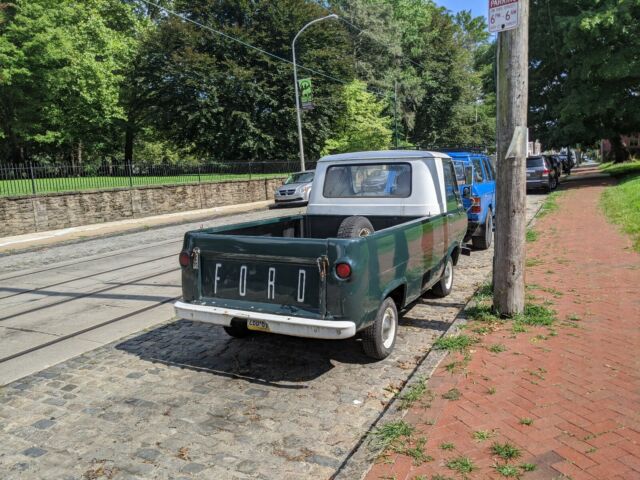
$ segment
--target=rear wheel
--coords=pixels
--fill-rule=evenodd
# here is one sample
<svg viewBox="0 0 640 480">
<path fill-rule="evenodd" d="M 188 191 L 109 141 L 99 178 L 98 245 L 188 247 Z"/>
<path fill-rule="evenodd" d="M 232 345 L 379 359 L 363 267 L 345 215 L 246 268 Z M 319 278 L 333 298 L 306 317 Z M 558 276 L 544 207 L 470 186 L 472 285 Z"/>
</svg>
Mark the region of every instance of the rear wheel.
<svg viewBox="0 0 640 480">
<path fill-rule="evenodd" d="M 491 209 L 489 209 L 486 216 L 485 223 L 482 229 L 481 235 L 472 237 L 472 243 L 474 248 L 481 250 L 486 250 L 491 246 L 493 234 L 493 224 L 492 213 Z"/>
<path fill-rule="evenodd" d="M 237 318 L 233 318 L 230 326 L 223 326 L 226 333 L 232 337 L 237 338 L 242 338 L 246 337 L 251 333 L 247 326 L 246 320 L 239 319 Z"/>
<path fill-rule="evenodd" d="M 392 351 L 396 340 L 398 325 L 398 315 L 397 308 L 394 301 L 390 298 L 386 298 L 378 310 L 374 323 L 362 331 L 363 347 L 365 354 L 370 357 L 379 360 L 386 358 Z"/>
<path fill-rule="evenodd" d="M 446 260 L 445 267 L 442 276 L 438 282 L 432 288 L 432 292 L 435 296 L 440 297 L 445 297 L 449 295 L 452 289 L 453 283 L 454 271 L 453 266 L 453 262 L 451 256 L 448 256 Z"/>
<path fill-rule="evenodd" d="M 355 238 L 368 236 L 374 233 L 374 229 L 370 221 L 366 217 L 360 216 L 350 216 L 343 220 L 338 230 L 337 237 L 340 238 Z"/>
</svg>

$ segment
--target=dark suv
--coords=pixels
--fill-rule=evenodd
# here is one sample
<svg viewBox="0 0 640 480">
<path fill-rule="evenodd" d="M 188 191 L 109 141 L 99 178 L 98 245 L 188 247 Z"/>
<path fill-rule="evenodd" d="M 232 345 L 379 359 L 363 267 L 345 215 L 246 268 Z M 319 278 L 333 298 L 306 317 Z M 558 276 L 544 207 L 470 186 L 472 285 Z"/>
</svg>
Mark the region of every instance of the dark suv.
<svg viewBox="0 0 640 480">
<path fill-rule="evenodd" d="M 527 189 L 543 189 L 549 192 L 558 187 L 558 175 L 556 170 L 550 159 L 544 156 L 535 156 L 533 157 L 528 157 L 526 162 L 527 182 Z"/>
</svg>

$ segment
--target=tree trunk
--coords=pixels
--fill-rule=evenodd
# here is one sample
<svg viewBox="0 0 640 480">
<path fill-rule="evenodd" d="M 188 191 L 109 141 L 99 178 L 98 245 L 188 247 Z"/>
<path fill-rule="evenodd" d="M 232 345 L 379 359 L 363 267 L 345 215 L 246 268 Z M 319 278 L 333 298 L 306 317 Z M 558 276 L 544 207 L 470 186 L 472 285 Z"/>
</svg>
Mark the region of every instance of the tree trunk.
<svg viewBox="0 0 640 480">
<path fill-rule="evenodd" d="M 623 144 L 620 136 L 615 136 L 609 140 L 612 147 L 613 152 L 614 156 L 614 163 L 620 163 L 626 161 L 629 157 L 629 152 L 625 145 Z"/>
<path fill-rule="evenodd" d="M 83 157 L 83 144 L 82 140 L 80 140 L 78 141 L 77 150 L 77 155 L 78 165 L 82 165 L 83 160 L 82 155 Z"/>
<path fill-rule="evenodd" d="M 497 186 L 495 251 L 493 277 L 494 295 L 494 307 L 500 315 L 510 317 L 523 312 L 525 300 L 525 241 L 526 219 L 526 181 L 525 170 L 527 150 L 528 70 L 528 32 L 529 0 L 519 0 L 519 28 L 498 34 L 498 100 L 497 123 Z M 512 144 L 514 137 L 518 137 L 519 141 Z"/>
</svg>

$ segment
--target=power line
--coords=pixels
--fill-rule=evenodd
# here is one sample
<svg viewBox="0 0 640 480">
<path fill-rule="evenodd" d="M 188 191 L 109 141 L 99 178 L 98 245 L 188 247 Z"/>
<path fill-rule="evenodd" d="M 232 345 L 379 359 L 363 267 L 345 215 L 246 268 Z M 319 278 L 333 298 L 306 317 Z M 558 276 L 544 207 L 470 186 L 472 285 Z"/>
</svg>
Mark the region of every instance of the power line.
<svg viewBox="0 0 640 480">
<path fill-rule="evenodd" d="M 156 7 L 164 11 L 169 14 L 179 18 L 184 21 L 191 24 L 220 36 L 226 39 L 242 45 L 248 48 L 256 51 L 262 54 L 283 62 L 293 65 L 292 61 L 286 58 L 265 50 L 242 40 L 238 38 L 198 22 L 187 17 L 168 8 L 162 6 L 151 0 L 142 0 L 143 2 Z M 348 81 L 338 78 L 312 68 L 307 67 L 300 65 L 296 65 L 301 69 L 305 70 L 320 76 L 342 84 L 348 84 Z M 387 95 L 376 91 L 371 92 L 380 96 L 385 96 Z"/>
</svg>

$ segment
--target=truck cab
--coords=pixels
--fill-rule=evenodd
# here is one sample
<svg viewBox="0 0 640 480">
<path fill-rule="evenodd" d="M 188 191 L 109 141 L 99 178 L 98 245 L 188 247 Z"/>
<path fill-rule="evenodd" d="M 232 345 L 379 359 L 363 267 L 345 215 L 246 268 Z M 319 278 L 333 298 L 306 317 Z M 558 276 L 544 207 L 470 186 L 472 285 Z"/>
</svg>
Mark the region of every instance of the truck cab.
<svg viewBox="0 0 640 480">
<path fill-rule="evenodd" d="M 365 354 L 381 360 L 389 355 L 395 345 L 399 310 L 417 299 L 428 290 L 439 296 L 448 295 L 453 286 L 453 270 L 463 249 L 462 241 L 467 229 L 467 219 L 462 204 L 451 159 L 442 153 L 411 151 L 356 152 L 325 157 L 318 162 L 306 214 L 186 232 L 180 259 L 182 270 L 183 299 L 174 306 L 179 317 L 222 325 L 230 335 L 242 338 L 255 331 L 314 338 L 341 339 L 361 335 Z"/>
</svg>

